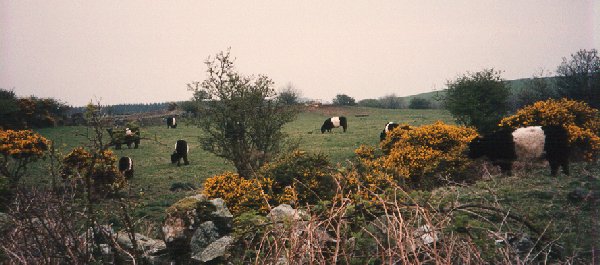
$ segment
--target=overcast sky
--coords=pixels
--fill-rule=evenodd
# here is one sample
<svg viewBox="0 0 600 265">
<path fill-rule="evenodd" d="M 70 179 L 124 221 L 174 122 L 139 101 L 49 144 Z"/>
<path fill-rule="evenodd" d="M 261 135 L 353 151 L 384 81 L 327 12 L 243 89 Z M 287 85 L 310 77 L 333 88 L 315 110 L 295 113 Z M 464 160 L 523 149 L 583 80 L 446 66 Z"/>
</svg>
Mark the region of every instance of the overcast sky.
<svg viewBox="0 0 600 265">
<path fill-rule="evenodd" d="M 502 76 L 506 79 L 526 78 L 543 69 L 553 72 L 563 59 L 580 49 L 600 49 L 600 1 L 548 1 L 481 1 L 281 1 L 151 1 L 145 0 L 53 1 L 0 0 L 0 88 L 13 90 L 20 96 L 53 97 L 76 107 L 92 100 L 105 104 L 177 101 L 189 99 L 193 94 L 185 89 L 187 83 L 206 79 L 204 60 L 230 46 L 238 71 L 246 75 L 265 74 L 273 79 L 277 89 L 291 82 L 305 97 L 329 101 L 341 92 L 358 100 L 394 94 L 404 96 L 443 89 L 446 82 L 465 72 L 493 68 L 504 71 Z"/>
</svg>

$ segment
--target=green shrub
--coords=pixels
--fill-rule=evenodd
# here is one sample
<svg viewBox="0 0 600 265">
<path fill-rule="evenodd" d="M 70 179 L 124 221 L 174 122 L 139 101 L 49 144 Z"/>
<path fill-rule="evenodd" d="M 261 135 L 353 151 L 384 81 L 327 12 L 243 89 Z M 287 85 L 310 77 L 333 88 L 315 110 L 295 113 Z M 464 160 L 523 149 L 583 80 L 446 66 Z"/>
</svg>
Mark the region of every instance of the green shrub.
<svg viewBox="0 0 600 265">
<path fill-rule="evenodd" d="M 321 200 L 326 200 L 330 199 L 335 191 L 331 188 L 335 186 L 330 163 L 325 154 L 312 154 L 301 151 L 295 151 L 261 167 L 260 174 L 265 179 L 271 179 L 271 184 L 267 191 L 277 204 L 294 202 L 302 204 L 308 203 L 315 204 Z"/>
</svg>

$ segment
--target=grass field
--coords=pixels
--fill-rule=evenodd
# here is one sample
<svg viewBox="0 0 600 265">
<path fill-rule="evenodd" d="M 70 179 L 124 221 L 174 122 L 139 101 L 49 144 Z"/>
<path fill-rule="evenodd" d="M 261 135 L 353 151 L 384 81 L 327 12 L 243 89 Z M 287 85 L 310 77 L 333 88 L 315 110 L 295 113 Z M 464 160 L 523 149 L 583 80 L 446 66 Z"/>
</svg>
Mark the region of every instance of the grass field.
<svg viewBox="0 0 600 265">
<path fill-rule="evenodd" d="M 202 134 L 201 130 L 190 124 L 181 123 L 176 129 L 169 129 L 165 126 L 142 127 L 142 141 L 138 149 L 130 149 L 114 150 L 117 156 L 129 156 L 134 160 L 135 177 L 130 181 L 131 189 L 140 193 L 143 206 L 137 212 L 138 217 L 146 216 L 152 219 L 158 220 L 164 215 L 164 209 L 182 197 L 186 196 L 186 192 L 173 192 L 169 190 L 173 183 L 190 183 L 199 188 L 205 179 L 228 170 L 232 171 L 236 170 L 231 163 L 203 150 L 200 145 L 198 137 Z M 379 134 L 387 122 L 392 121 L 414 125 L 428 124 L 439 120 L 449 123 L 453 123 L 451 116 L 444 110 L 391 110 L 356 107 L 322 107 L 308 110 L 299 114 L 296 120 L 286 125 L 284 130 L 289 136 L 289 142 L 306 151 L 326 154 L 333 163 L 341 163 L 353 157 L 355 149 L 362 144 L 377 145 L 379 141 Z M 40 129 L 38 132 L 54 142 L 59 152 L 66 154 L 76 146 L 86 146 L 89 142 L 86 136 L 88 132 L 86 127 L 59 127 L 55 128 Z M 190 147 L 189 161 L 191 165 L 178 167 L 170 163 L 170 157 L 177 139 L 186 139 Z M 325 119 L 332 116 L 347 116 L 349 127 L 345 134 L 340 127 L 331 133 L 321 134 L 320 127 Z M 27 183 L 51 183 L 50 179 L 31 179 L 23 179 Z M 31 174 L 37 176 L 43 174 Z"/>
<path fill-rule="evenodd" d="M 580 162 L 573 164 L 571 176 L 550 177 L 548 167 L 520 167 L 512 177 L 502 176 L 496 172 L 472 186 L 439 189 L 431 194 L 443 194 L 455 198 L 461 203 L 482 202 L 499 205 L 530 220 L 540 229 L 547 229 L 546 233 L 564 243 L 566 255 L 592 256 L 591 248 L 599 243 L 598 230 L 600 217 L 597 199 L 587 199 L 577 202 L 568 200 L 569 193 L 578 187 L 595 194 L 600 194 L 600 170 L 597 164 Z M 141 127 L 143 139 L 139 149 L 114 150 L 117 156 L 129 156 L 133 158 L 135 167 L 135 176 L 130 182 L 131 188 L 139 194 L 140 205 L 135 211 L 135 217 L 145 219 L 158 225 L 162 220 L 165 208 L 195 191 L 169 191 L 170 186 L 175 183 L 190 183 L 199 188 L 205 179 L 227 170 L 234 171 L 232 164 L 201 149 L 198 139 L 202 132 L 196 126 L 181 123 L 177 129 L 168 129 L 164 126 Z M 386 122 L 393 121 L 415 125 L 429 124 L 439 120 L 448 123 L 453 123 L 452 117 L 445 110 L 392 110 L 352 107 L 339 108 L 333 107 L 321 107 L 307 110 L 299 114 L 296 120 L 286 125 L 284 130 L 289 136 L 290 143 L 298 145 L 302 150 L 326 154 L 332 162 L 343 165 L 346 160 L 353 158 L 355 149 L 362 144 L 376 146 L 379 141 L 379 134 Z M 88 144 L 86 127 L 59 127 L 39 130 L 40 133 L 54 142 L 61 153 L 65 154 L 76 146 Z M 177 139 L 186 139 L 190 146 L 190 165 L 178 167 L 170 163 L 170 155 Z M 333 129 L 333 133 L 320 134 L 320 126 L 326 118 L 339 115 L 348 117 L 349 130 L 344 134 L 340 128 Z M 50 179 L 30 178 L 24 179 L 25 183 L 50 183 Z M 43 176 L 48 174 L 35 174 L 47 169 L 32 167 L 32 176 Z"/>
</svg>

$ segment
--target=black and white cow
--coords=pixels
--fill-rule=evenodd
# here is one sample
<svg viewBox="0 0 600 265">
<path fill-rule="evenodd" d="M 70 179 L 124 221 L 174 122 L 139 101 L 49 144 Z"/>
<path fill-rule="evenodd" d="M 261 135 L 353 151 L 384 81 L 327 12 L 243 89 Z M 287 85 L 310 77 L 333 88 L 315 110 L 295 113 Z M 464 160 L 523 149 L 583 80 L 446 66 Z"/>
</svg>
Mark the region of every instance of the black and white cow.
<svg viewBox="0 0 600 265">
<path fill-rule="evenodd" d="M 341 116 L 339 117 L 335 117 L 329 118 L 325 120 L 321 128 L 321 132 L 323 133 L 326 131 L 331 132 L 332 127 L 333 128 L 337 128 L 341 126 L 343 128 L 343 132 L 346 132 L 348 126 L 346 117 Z"/>
<path fill-rule="evenodd" d="M 133 166 L 133 162 L 131 158 L 124 156 L 126 157 L 121 157 L 119 161 L 119 172 L 124 175 L 127 179 L 133 178 L 134 170 Z"/>
<path fill-rule="evenodd" d="M 490 134 L 476 138 L 469 145 L 469 158 L 476 158 L 485 156 L 496 165 L 500 166 L 501 170 L 509 175 L 511 174 L 512 165 L 515 160 L 526 161 L 544 157 L 549 161 L 552 176 L 557 175 L 559 167 L 562 167 L 563 172 L 568 175 L 569 173 L 569 163 L 570 147 L 568 141 L 568 132 L 563 126 L 531 126 L 517 129 L 502 129 Z"/>
<path fill-rule="evenodd" d="M 173 154 L 171 156 L 171 160 L 172 164 L 177 163 L 177 166 L 180 166 L 180 160 L 183 159 L 185 165 L 189 165 L 188 159 L 187 156 L 189 151 L 189 147 L 186 141 L 184 140 L 177 140 Z"/>
<path fill-rule="evenodd" d="M 386 139 L 387 133 L 396 128 L 400 125 L 394 122 L 388 122 L 385 126 L 381 133 L 380 134 L 380 142 Z"/>
<path fill-rule="evenodd" d="M 176 118 L 174 117 L 169 117 L 166 119 L 167 123 L 167 128 L 175 128 L 177 127 Z"/>
</svg>

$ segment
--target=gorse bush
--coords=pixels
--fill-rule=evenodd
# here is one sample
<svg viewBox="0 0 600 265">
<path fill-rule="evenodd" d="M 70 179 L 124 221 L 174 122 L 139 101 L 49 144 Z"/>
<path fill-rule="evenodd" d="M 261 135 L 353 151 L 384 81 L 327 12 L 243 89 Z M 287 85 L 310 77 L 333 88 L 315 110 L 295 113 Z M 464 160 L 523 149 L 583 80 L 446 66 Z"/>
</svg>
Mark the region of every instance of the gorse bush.
<svg viewBox="0 0 600 265">
<path fill-rule="evenodd" d="M 515 128 L 526 126 L 560 125 L 565 126 L 569 133 L 569 140 L 584 158 L 588 160 L 596 160 L 600 149 L 600 138 L 598 135 L 600 132 L 600 114 L 598 110 L 590 107 L 585 102 L 569 100 L 564 98 L 558 100 L 552 99 L 544 101 L 540 101 L 521 109 L 515 114 L 501 120 L 500 126 Z"/>
<path fill-rule="evenodd" d="M 49 144 L 48 140 L 40 135 L 30 130 L 0 130 L 0 153 L 7 159 L 10 157 L 15 159 L 26 158 L 38 158 L 42 157 L 44 152 L 48 150 Z"/>
<path fill-rule="evenodd" d="M 295 151 L 277 160 L 264 165 L 257 174 L 258 178 L 246 179 L 235 173 L 228 172 L 208 178 L 205 182 L 203 193 L 210 198 L 222 198 L 233 213 L 237 215 L 252 209 L 265 213 L 269 208 L 269 203 L 273 205 L 286 204 L 315 204 L 322 200 L 330 200 L 335 191 L 330 188 L 335 184 L 330 164 L 325 155 L 319 154 L 310 154 L 300 151 Z"/>
<path fill-rule="evenodd" d="M 97 156 L 89 152 L 82 147 L 77 147 L 64 157 L 62 163 L 61 177 L 66 180 L 67 179 L 73 180 L 75 184 L 80 183 L 89 177 L 93 188 L 97 195 L 102 195 L 106 193 L 117 191 L 127 186 L 127 181 L 124 175 L 119 172 L 116 165 L 116 158 L 113 152 L 109 150 L 100 151 Z"/>
<path fill-rule="evenodd" d="M 50 141 L 38 134 L 30 130 L 0 130 L 0 153 L 2 156 L 0 163 L 0 209 L 9 201 L 21 178 L 26 172 L 28 164 L 44 156 L 50 145 Z"/>
<path fill-rule="evenodd" d="M 354 151 L 358 161 L 353 168 L 344 174 L 337 175 L 344 188 L 344 191 L 350 194 L 353 194 L 353 198 L 358 201 L 373 201 L 378 199 L 376 195 L 381 194 L 390 189 L 398 187 L 398 182 L 394 179 L 393 175 L 386 171 L 380 164 L 381 160 L 375 157 L 375 148 L 370 146 L 362 145 Z"/>
<path fill-rule="evenodd" d="M 312 154 L 301 151 L 295 151 L 274 161 L 264 165 L 261 169 L 259 174 L 265 178 L 271 180 L 270 186 L 266 186 L 268 192 L 277 204 L 284 203 L 290 204 L 297 203 L 303 205 L 307 203 L 314 204 L 322 200 L 330 200 L 334 192 L 331 188 L 335 183 L 332 174 L 332 168 L 330 163 L 325 154 Z"/>
<path fill-rule="evenodd" d="M 332 200 L 336 192 L 331 188 L 340 183 L 346 193 L 353 194 L 354 198 L 367 201 L 375 199 L 377 194 L 384 194 L 386 190 L 394 189 L 401 185 L 407 185 L 411 187 L 430 188 L 439 185 L 440 179 L 447 178 L 458 181 L 464 180 L 463 172 L 469 167 L 470 161 L 463 156 L 467 143 L 477 135 L 474 129 L 449 125 L 440 122 L 420 127 L 405 126 L 392 132 L 382 144 L 391 148 L 388 155 L 376 156 L 374 147 L 362 146 L 355 150 L 358 162 L 342 173 L 335 171 L 325 155 L 321 154 L 312 154 L 301 151 L 295 151 L 263 166 L 258 173 L 258 178 L 247 180 L 234 173 L 226 173 L 207 179 L 204 185 L 204 194 L 211 198 L 223 198 L 235 214 L 253 209 L 263 212 L 268 208 L 266 201 L 276 206 L 283 203 L 303 205 Z"/>
<path fill-rule="evenodd" d="M 374 155 L 374 150 L 363 147 L 356 150 L 359 161 L 367 172 L 371 175 L 376 174 L 388 174 L 400 184 L 404 183 L 411 187 L 428 188 L 438 185 L 439 178 L 447 178 L 451 180 L 464 180 L 464 171 L 470 166 L 470 160 L 463 155 L 469 142 L 478 135 L 473 128 L 443 124 L 441 121 L 430 125 L 393 130 L 387 138 L 381 143 L 381 147 L 389 147 L 389 154 L 378 157 Z M 387 181 L 390 177 L 378 177 Z"/>
<path fill-rule="evenodd" d="M 205 179 L 203 193 L 210 198 L 221 198 L 225 201 L 228 208 L 234 215 L 238 215 L 249 210 L 254 209 L 263 212 L 267 212 L 269 209 L 268 201 L 270 197 L 262 191 L 264 188 L 269 185 L 271 181 L 267 179 L 260 180 L 256 178 L 254 179 L 246 179 L 240 176 L 239 174 L 230 172 L 225 172 L 222 174 Z"/>
</svg>

